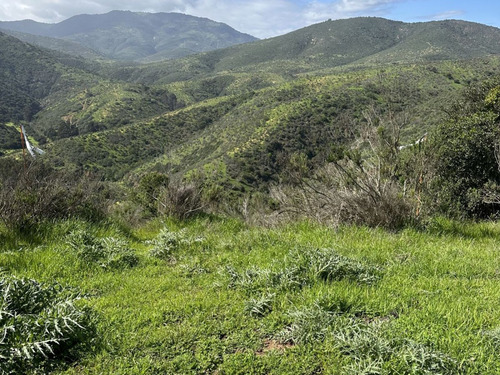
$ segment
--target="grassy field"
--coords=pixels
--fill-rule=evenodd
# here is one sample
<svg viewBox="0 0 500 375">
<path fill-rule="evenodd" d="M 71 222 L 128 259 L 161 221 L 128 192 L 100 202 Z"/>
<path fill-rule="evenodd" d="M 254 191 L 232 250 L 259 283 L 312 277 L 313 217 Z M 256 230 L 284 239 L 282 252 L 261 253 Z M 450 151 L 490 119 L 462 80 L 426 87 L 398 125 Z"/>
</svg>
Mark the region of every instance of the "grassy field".
<svg viewBox="0 0 500 375">
<path fill-rule="evenodd" d="M 498 305 L 500 298 L 500 225 L 495 223 L 465 224 L 441 219 L 434 220 L 424 230 L 408 229 L 391 233 L 383 230 L 352 227 L 332 229 L 305 222 L 271 229 L 249 226 L 237 220 L 209 217 L 186 222 L 156 221 L 131 232 L 113 224 L 97 226 L 75 221 L 49 225 L 28 240 L 0 231 L 0 264 L 3 274 L 74 287 L 82 292 L 83 299 L 77 302 L 92 311 L 97 337 L 79 356 L 76 362 L 56 369 L 57 374 L 349 374 L 500 374 L 500 312 Z"/>
</svg>

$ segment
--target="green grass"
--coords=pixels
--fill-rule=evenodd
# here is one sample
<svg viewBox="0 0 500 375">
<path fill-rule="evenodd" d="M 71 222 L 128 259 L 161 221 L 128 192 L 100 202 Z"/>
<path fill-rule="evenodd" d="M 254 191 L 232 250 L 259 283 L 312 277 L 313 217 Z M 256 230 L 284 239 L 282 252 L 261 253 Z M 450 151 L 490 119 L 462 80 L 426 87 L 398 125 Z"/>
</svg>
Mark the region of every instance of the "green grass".
<svg viewBox="0 0 500 375">
<path fill-rule="evenodd" d="M 97 329 L 101 344 L 58 373 L 72 374 L 241 373 L 267 374 L 430 373 L 498 374 L 500 370 L 498 329 L 500 325 L 498 302 L 500 298 L 500 265 L 498 261 L 500 225 L 495 223 L 467 224 L 438 219 L 431 222 L 425 230 L 408 229 L 393 233 L 378 229 L 347 227 L 334 230 L 305 222 L 271 229 L 247 226 L 236 220 L 208 217 L 187 222 L 155 221 L 131 233 L 112 225 L 95 226 L 79 222 L 69 222 L 48 226 L 35 240 L 25 241 L 2 233 L 0 266 L 7 274 L 76 287 L 86 296 L 86 304 L 99 316 Z M 135 267 L 105 268 L 81 260 L 68 244 L 67 233 L 83 229 L 96 238 L 116 238 L 127 243 L 140 260 Z M 356 277 L 357 273 L 341 272 L 335 277 L 323 277 L 312 254 L 319 254 L 317 249 L 332 255 L 354 269 L 377 273 L 378 277 L 368 282 Z M 161 238 L 169 245 L 168 257 L 153 257 L 150 250 L 161 245 Z M 163 236 L 153 241 L 162 230 Z"/>
</svg>

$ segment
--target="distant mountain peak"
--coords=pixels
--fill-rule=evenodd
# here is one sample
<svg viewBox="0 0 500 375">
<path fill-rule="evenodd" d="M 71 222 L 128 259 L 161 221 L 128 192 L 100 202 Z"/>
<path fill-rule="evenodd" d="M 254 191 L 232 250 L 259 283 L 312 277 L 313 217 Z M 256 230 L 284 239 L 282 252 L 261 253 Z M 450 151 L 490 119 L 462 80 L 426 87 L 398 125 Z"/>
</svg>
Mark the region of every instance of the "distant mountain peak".
<svg viewBox="0 0 500 375">
<path fill-rule="evenodd" d="M 29 20 L 5 22 L 0 22 L 0 28 L 13 31 L 48 37 L 57 38 L 79 43 L 110 58 L 122 60 L 138 60 L 145 59 L 149 61 L 176 58 L 258 40 L 255 37 L 239 32 L 225 24 L 207 19 L 179 13 L 151 13 L 114 10 L 104 14 L 87 14 L 77 15 L 56 24 L 48 24 Z"/>
</svg>

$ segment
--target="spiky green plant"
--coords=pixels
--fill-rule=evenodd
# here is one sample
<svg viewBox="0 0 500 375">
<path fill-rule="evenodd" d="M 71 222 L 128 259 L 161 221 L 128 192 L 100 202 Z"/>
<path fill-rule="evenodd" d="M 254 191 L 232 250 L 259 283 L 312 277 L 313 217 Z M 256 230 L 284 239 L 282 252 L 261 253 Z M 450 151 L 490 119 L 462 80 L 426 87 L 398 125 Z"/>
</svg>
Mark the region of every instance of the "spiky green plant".
<svg viewBox="0 0 500 375">
<path fill-rule="evenodd" d="M 127 242 L 121 239 L 110 237 L 100 239 L 94 236 L 90 233 L 82 229 L 78 229 L 70 233 L 67 242 L 71 249 L 76 252 L 77 256 L 84 262 L 88 264 L 96 264 L 105 269 L 116 269 L 133 267 L 138 264 L 139 259 L 133 250 L 129 247 Z"/>
<path fill-rule="evenodd" d="M 277 338 L 281 343 L 300 344 L 304 344 L 314 342 L 320 342 L 324 340 L 331 327 L 335 323 L 337 316 L 323 309 L 317 305 L 313 305 L 313 306 L 295 309 L 288 313 L 288 318 L 291 322 L 282 331 L 277 334 Z"/>
<path fill-rule="evenodd" d="M 275 294 L 269 293 L 270 294 L 265 294 L 255 298 L 251 298 L 245 302 L 245 312 L 252 316 L 257 317 L 263 317 L 269 314 L 272 310 L 272 305 Z"/>
<path fill-rule="evenodd" d="M 148 242 L 154 246 L 150 251 L 150 256 L 170 261 L 175 260 L 174 253 L 183 246 L 187 246 L 188 247 L 197 243 L 201 243 L 205 240 L 200 237 L 192 238 L 188 237 L 185 230 L 181 230 L 176 232 L 172 231 L 167 227 L 164 227 L 154 239 Z"/>
<path fill-rule="evenodd" d="M 10 276 L 1 276 L 0 281 L 0 372 L 4 374 L 19 374 L 46 368 L 52 362 L 74 357 L 76 347 L 94 340 L 93 318 L 88 310 L 78 307 L 79 295 L 74 292 L 57 284 L 48 285 L 29 279 L 23 279 Z"/>
</svg>

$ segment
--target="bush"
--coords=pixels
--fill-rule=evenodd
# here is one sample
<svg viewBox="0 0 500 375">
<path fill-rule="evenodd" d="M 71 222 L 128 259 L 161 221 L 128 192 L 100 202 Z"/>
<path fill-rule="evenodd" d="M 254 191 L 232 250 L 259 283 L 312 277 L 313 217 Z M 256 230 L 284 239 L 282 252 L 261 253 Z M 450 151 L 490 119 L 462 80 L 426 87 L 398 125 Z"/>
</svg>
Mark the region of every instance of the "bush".
<svg viewBox="0 0 500 375">
<path fill-rule="evenodd" d="M 0 171 L 0 219 L 8 228 L 21 232 L 29 232 L 37 225 L 46 220 L 61 219 L 72 217 L 79 217 L 93 221 L 103 219 L 107 201 L 105 195 L 106 191 L 104 185 L 98 181 L 94 180 L 88 175 L 83 175 L 55 170 L 40 160 L 33 161 L 25 171 L 22 164 L 7 160 L 1 160 Z"/>
<path fill-rule="evenodd" d="M 95 340 L 95 330 L 92 315 L 89 310 L 77 307 L 80 297 L 72 291 L 57 284 L 48 285 L 40 283 L 34 280 L 2 276 L 0 280 L 0 345 L 0 373 L 5 374 L 19 374 L 35 372 L 46 369 L 55 361 L 74 360 L 79 348 Z"/>
<path fill-rule="evenodd" d="M 141 204 L 147 212 L 148 211 L 151 215 L 157 215 L 159 205 L 160 197 L 164 189 L 168 186 L 169 182 L 169 178 L 167 175 L 156 172 L 152 172 L 145 175 L 141 178 L 137 187 L 137 191 L 135 197 L 139 204 Z"/>
<path fill-rule="evenodd" d="M 410 200 L 404 197 L 402 189 L 397 182 L 389 179 L 380 179 L 379 167 L 373 166 L 361 166 L 349 160 L 329 164 L 320 169 L 311 179 L 305 179 L 295 186 L 276 186 L 271 189 L 271 196 L 280 204 L 280 213 L 294 219 L 303 217 L 313 219 L 321 223 L 336 226 L 343 224 L 351 224 L 366 225 L 372 227 L 383 227 L 391 229 L 402 227 L 413 219 L 413 208 Z"/>
<path fill-rule="evenodd" d="M 441 212 L 476 217 L 485 217 L 496 210 L 499 206 L 485 204 L 482 200 L 481 191 L 490 181 L 500 182 L 500 177 L 495 152 L 495 145 L 498 141 L 500 134 L 495 120 L 496 115 L 489 113 L 483 113 L 454 120 L 439 126 L 433 136 L 432 142 L 435 157 L 434 164 L 436 171 L 436 177 L 433 183 L 432 191 L 435 195 Z"/>
<path fill-rule="evenodd" d="M 433 169 L 434 175 L 428 197 L 440 212 L 458 217 L 466 217 L 485 218 L 498 213 L 500 206 L 500 200 L 492 199 L 492 195 L 498 197 L 497 187 L 500 182 L 499 158 L 500 118 L 500 87 L 488 83 L 477 87 L 470 88 L 462 100 L 450 114 L 448 120 L 436 128 L 430 137 L 431 161 L 429 168 Z"/>
<path fill-rule="evenodd" d="M 172 182 L 164 189 L 159 201 L 159 207 L 158 212 L 162 214 L 169 215 L 182 220 L 189 218 L 203 211 L 206 205 L 203 201 L 203 192 L 201 186 L 194 183 Z"/>
</svg>

